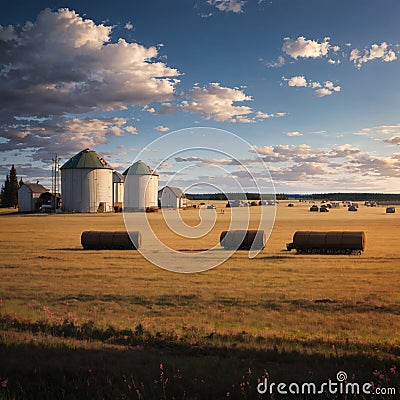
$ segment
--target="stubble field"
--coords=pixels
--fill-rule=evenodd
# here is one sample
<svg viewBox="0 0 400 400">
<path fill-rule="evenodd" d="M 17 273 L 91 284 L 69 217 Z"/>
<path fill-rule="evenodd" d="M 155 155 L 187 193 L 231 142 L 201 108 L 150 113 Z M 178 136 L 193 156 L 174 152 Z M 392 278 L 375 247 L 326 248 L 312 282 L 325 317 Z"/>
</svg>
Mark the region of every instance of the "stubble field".
<svg viewBox="0 0 400 400">
<path fill-rule="evenodd" d="M 68 398 L 205 398 L 255 398 L 256 379 L 267 372 L 275 380 L 329 379 L 341 368 L 361 379 L 374 379 L 373 369 L 381 370 L 384 376 L 394 379 L 397 375 L 389 372 L 400 358 L 400 256 L 398 242 L 400 219 L 398 215 L 385 214 L 385 208 L 360 206 L 359 212 L 348 212 L 346 208 L 333 209 L 328 213 L 309 213 L 309 203 L 296 203 L 292 209 L 283 201 L 278 205 L 275 226 L 265 249 L 254 259 L 248 259 L 247 252 L 236 252 L 228 261 L 209 271 L 196 274 L 181 274 L 165 271 L 151 264 L 136 251 L 83 251 L 80 245 L 80 233 L 85 230 L 125 230 L 122 214 L 86 215 L 0 215 L 0 297 L 2 301 L 0 333 L 0 381 L 8 380 L 0 396 L 43 398 L 42 393 L 56 399 L 61 389 Z M 367 238 L 366 251 L 360 256 L 332 255 L 300 255 L 283 251 L 296 230 L 364 230 Z M 228 226 L 230 210 L 217 207 L 217 223 L 211 234 L 201 241 L 175 240 L 162 222 L 162 213 L 147 214 L 162 240 L 180 250 L 195 250 L 216 243 L 220 232 Z M 181 211 L 183 219 L 191 226 L 199 222 L 198 210 Z M 251 212 L 255 220 L 262 207 L 252 207 Z"/>
</svg>

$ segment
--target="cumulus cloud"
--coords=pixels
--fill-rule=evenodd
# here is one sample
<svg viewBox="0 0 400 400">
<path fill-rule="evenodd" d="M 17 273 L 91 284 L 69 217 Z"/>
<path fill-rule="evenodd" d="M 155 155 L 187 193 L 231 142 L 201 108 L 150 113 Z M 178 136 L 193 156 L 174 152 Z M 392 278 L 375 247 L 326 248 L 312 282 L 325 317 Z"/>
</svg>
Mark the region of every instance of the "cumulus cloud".
<svg viewBox="0 0 400 400">
<path fill-rule="evenodd" d="M 216 8 L 220 11 L 227 12 L 240 13 L 244 13 L 243 9 L 246 3 L 245 1 L 241 0 L 208 0 L 207 3 Z"/>
<path fill-rule="evenodd" d="M 348 171 L 359 173 L 365 176 L 382 177 L 400 177 L 400 161 L 396 155 L 389 157 L 380 157 L 364 153 L 360 153 L 350 160 L 347 166 Z"/>
<path fill-rule="evenodd" d="M 400 145 L 400 136 L 394 136 L 390 138 L 384 140 L 384 142 L 391 144 L 395 144 Z"/>
<path fill-rule="evenodd" d="M 293 87 L 306 87 L 308 86 L 307 81 L 304 76 L 295 76 L 293 77 L 288 79 L 288 86 Z"/>
<path fill-rule="evenodd" d="M 160 125 L 154 128 L 154 129 L 160 132 L 166 132 L 170 130 L 170 128 Z"/>
<path fill-rule="evenodd" d="M 138 134 L 137 128 L 133 126 L 128 126 L 124 128 L 125 130 L 126 131 L 132 134 Z"/>
<path fill-rule="evenodd" d="M 325 166 L 315 163 L 310 162 L 308 163 L 299 163 L 286 167 L 281 168 L 271 167 L 269 168 L 271 175 L 274 180 L 283 181 L 302 181 L 306 180 L 311 177 L 317 176 L 321 176 L 333 174 L 331 170 Z"/>
<path fill-rule="evenodd" d="M 301 76 L 294 76 L 290 78 L 283 77 L 282 80 L 287 82 L 289 87 L 308 87 L 314 89 L 314 93 L 315 97 L 324 97 L 330 95 L 334 92 L 341 92 L 341 86 L 337 85 L 330 81 L 326 81 L 322 83 L 315 81 L 307 81 L 306 77 L 299 75 Z"/>
<path fill-rule="evenodd" d="M 304 58 L 316 58 L 327 55 L 330 48 L 329 37 L 325 37 L 321 43 L 316 40 L 308 40 L 303 36 L 301 36 L 296 39 L 292 39 L 289 37 L 284 39 L 284 43 L 282 49 L 286 54 L 293 58 L 297 60 L 299 57 Z"/>
<path fill-rule="evenodd" d="M 160 112 L 163 113 L 173 113 L 179 110 L 194 113 L 203 114 L 207 120 L 213 119 L 217 121 L 225 121 L 247 123 L 254 122 L 254 118 L 246 117 L 254 112 L 251 107 L 244 105 L 240 105 L 236 104 L 247 101 L 251 101 L 252 97 L 245 94 L 242 89 L 236 88 L 231 88 L 222 86 L 218 83 L 211 83 L 204 87 L 196 85 L 186 94 L 186 99 L 177 104 L 169 102 L 163 103 Z"/>
<path fill-rule="evenodd" d="M 359 70 L 362 66 L 362 64 L 368 62 L 372 60 L 379 60 L 382 62 L 391 62 L 397 60 L 396 54 L 386 42 L 382 42 L 380 45 L 374 44 L 368 49 L 364 49 L 363 52 L 356 48 L 350 52 L 350 59 L 355 65 Z"/>
<path fill-rule="evenodd" d="M 82 17 L 74 11 L 64 8 L 54 12 L 49 9 L 40 12 L 35 22 L 28 22 L 21 28 L 16 26 L 0 27 L 0 56 L 3 67 L 0 73 L 0 128 L 11 142 L 7 145 L 15 144 L 17 130 L 13 128 L 16 117 L 33 117 L 41 119 L 41 123 L 26 118 L 24 132 L 40 132 L 38 143 L 35 144 L 34 135 L 28 133 L 17 143 L 20 148 L 35 149 L 38 144 L 40 148 L 44 145 L 41 139 L 46 135 L 56 142 L 63 142 L 64 135 L 69 136 L 65 129 L 78 121 L 66 118 L 67 114 L 82 115 L 91 111 L 123 109 L 130 105 L 145 105 L 152 102 L 166 101 L 173 98 L 176 85 L 180 74 L 176 69 L 168 67 L 165 63 L 157 61 L 158 51 L 154 46 L 146 47 L 137 43 L 130 43 L 121 38 L 116 42 L 111 42 L 112 27 L 103 25 Z M 104 142 L 104 135 L 91 135 L 91 146 Z M 119 127 L 114 125 L 114 134 L 119 134 Z M 90 119 L 84 119 L 82 123 L 88 126 Z M 59 131 L 62 137 L 59 141 L 56 137 Z M 87 145 L 79 144 L 79 149 Z"/>
<path fill-rule="evenodd" d="M 0 144 L 0 151 L 18 150 L 35 149 L 33 156 L 34 160 L 50 161 L 53 153 L 57 153 L 63 155 L 69 154 L 85 148 L 91 148 L 98 144 L 106 144 L 109 136 L 121 136 L 124 130 L 128 131 L 135 128 L 131 126 L 124 127 L 127 123 L 126 119 L 122 118 L 97 119 L 93 118 L 65 118 L 62 117 L 45 120 L 26 120 L 22 119 L 2 132 L 2 136 L 6 139 L 6 142 Z"/>
<path fill-rule="evenodd" d="M 361 152 L 360 149 L 350 144 L 343 144 L 345 145 L 338 146 L 330 151 L 328 154 L 329 157 L 334 158 L 341 158 L 346 157 L 352 155 L 358 154 Z"/>
<path fill-rule="evenodd" d="M 134 28 L 134 26 L 130 21 L 126 23 L 124 27 L 125 27 L 125 29 L 129 30 L 133 30 Z"/>
</svg>

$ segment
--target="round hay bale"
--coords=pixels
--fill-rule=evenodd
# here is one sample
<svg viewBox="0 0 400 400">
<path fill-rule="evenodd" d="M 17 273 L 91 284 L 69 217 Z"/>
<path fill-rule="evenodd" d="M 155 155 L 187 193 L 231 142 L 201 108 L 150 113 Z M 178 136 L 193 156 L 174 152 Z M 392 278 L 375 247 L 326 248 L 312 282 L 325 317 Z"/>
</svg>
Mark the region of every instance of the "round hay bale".
<svg viewBox="0 0 400 400">
<path fill-rule="evenodd" d="M 220 243 L 225 249 L 234 250 L 260 250 L 265 247 L 266 239 L 265 232 L 262 230 L 235 230 L 231 231 L 225 231 L 221 232 L 220 237 Z"/>
<path fill-rule="evenodd" d="M 81 243 L 84 249 L 100 250 L 103 249 L 111 250 L 118 249 L 122 250 L 133 249 L 139 249 L 141 245 L 141 240 L 142 240 L 140 232 L 130 232 L 130 236 L 128 232 L 122 231 L 111 232 L 109 231 L 84 231 L 81 235 Z"/>
</svg>

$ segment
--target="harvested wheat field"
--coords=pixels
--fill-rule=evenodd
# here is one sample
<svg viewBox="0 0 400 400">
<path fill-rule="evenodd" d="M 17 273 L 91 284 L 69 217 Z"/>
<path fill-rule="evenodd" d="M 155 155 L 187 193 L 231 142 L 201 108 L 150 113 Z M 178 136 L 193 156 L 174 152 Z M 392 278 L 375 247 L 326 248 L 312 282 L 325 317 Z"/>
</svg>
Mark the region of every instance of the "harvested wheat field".
<svg viewBox="0 0 400 400">
<path fill-rule="evenodd" d="M 0 234 L 1 274 L 0 379 L 7 379 L 7 398 L 120 398 L 173 399 L 268 398 L 256 393 L 257 379 L 267 373 L 271 380 L 288 382 L 309 380 L 322 381 L 335 377 L 339 370 L 346 371 L 348 377 L 399 387 L 396 365 L 400 358 L 400 262 L 398 242 L 400 219 L 398 215 L 386 215 L 384 207 L 360 207 L 357 213 L 348 212 L 346 207 L 331 209 L 330 213 L 309 213 L 310 203 L 295 202 L 292 208 L 282 201 L 277 207 L 277 217 L 271 236 L 264 250 L 254 259 L 248 259 L 246 251 L 238 251 L 228 260 L 214 269 L 196 274 L 182 274 L 165 271 L 151 264 L 136 250 L 83 250 L 80 243 L 81 232 L 87 230 L 125 230 L 122 214 L 0 215 Z M 361 255 L 299 255 L 284 250 L 296 230 L 341 230 L 364 231 L 366 235 L 366 251 Z M 217 223 L 212 232 L 201 240 L 178 239 L 162 224 L 162 213 L 147 214 L 150 222 L 162 240 L 178 250 L 197 250 L 217 243 L 220 232 L 228 227 L 230 211 L 217 201 Z M 191 226 L 199 223 L 199 209 L 181 211 L 182 219 Z M 251 212 L 254 218 L 262 207 L 252 207 Z"/>
</svg>

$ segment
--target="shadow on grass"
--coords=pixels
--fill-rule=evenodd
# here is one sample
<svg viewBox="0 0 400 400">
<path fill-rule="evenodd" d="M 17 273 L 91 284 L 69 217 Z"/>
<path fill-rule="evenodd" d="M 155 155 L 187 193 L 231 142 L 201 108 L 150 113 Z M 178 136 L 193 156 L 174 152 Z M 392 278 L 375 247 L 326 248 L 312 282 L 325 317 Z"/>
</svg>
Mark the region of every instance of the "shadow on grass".
<svg viewBox="0 0 400 400">
<path fill-rule="evenodd" d="M 338 371 L 343 370 L 357 382 L 368 382 L 374 379 L 373 370 L 389 371 L 398 356 L 382 356 L 380 349 L 365 347 L 352 352 L 334 348 L 324 354 L 320 350 L 321 343 L 309 341 L 302 351 L 290 349 L 290 342 L 284 339 L 266 340 L 262 348 L 240 348 L 239 343 L 246 341 L 245 333 L 233 335 L 223 344 L 219 335 L 210 334 L 206 337 L 188 338 L 174 334 L 150 334 L 139 324 L 133 329 L 118 330 L 111 327 L 104 329 L 96 328 L 92 322 L 78 326 L 67 320 L 58 325 L 45 322 L 25 322 L 2 316 L 0 330 L 0 382 L 6 382 L 6 387 L 0 387 L 0 398 L 25 399 L 59 398 L 68 399 L 221 399 L 226 398 L 228 392 L 231 399 L 260 399 L 256 391 L 257 379 L 267 372 L 271 382 L 326 382 L 329 378 L 334 380 Z M 388 386 L 399 386 L 398 378 L 388 372 L 385 377 L 389 377 Z"/>
</svg>

